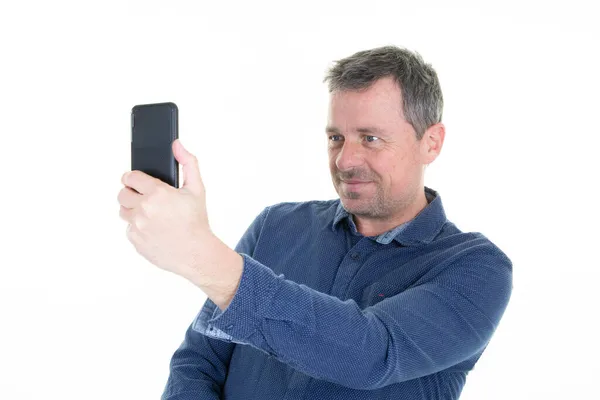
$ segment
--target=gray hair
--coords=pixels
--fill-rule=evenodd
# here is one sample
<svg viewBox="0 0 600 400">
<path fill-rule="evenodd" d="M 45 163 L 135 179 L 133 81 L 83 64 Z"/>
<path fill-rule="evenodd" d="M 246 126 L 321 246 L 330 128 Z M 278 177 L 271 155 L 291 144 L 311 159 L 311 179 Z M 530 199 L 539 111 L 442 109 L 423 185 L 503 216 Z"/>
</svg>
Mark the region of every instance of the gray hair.
<svg viewBox="0 0 600 400">
<path fill-rule="evenodd" d="M 420 54 L 395 46 L 389 45 L 367 50 L 359 51 L 348 57 L 336 61 L 335 65 L 328 70 L 323 83 L 329 82 L 329 92 L 351 90 L 361 90 L 366 89 L 378 79 L 391 76 L 399 86 L 403 100 L 403 113 L 406 121 L 412 125 L 416 132 L 417 140 L 421 140 L 427 128 L 442 121 L 443 97 L 437 74 L 430 64 L 425 63 Z"/>
</svg>

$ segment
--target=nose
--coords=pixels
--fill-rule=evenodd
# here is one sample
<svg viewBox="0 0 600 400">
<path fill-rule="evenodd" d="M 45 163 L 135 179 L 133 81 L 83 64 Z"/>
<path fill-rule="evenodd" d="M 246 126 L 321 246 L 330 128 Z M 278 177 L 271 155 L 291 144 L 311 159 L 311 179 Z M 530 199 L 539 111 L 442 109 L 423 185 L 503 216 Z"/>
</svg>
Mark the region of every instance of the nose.
<svg viewBox="0 0 600 400">
<path fill-rule="evenodd" d="M 343 171 L 351 169 L 361 165 L 364 163 L 364 155 L 362 145 L 359 143 L 354 143 L 348 140 L 343 143 L 342 147 L 337 155 L 335 160 L 338 170 Z"/>
</svg>

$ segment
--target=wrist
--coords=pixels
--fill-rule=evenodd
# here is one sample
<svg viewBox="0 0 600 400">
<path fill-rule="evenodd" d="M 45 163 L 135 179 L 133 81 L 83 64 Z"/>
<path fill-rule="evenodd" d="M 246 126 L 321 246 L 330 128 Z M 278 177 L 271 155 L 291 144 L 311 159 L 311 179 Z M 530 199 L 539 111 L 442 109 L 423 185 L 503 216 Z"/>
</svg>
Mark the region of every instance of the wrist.
<svg viewBox="0 0 600 400">
<path fill-rule="evenodd" d="M 223 310 L 227 307 L 235 295 L 240 282 L 243 269 L 243 257 L 234 250 L 229 247 L 211 232 L 202 239 L 199 251 L 200 256 L 194 257 L 194 261 L 190 267 L 187 279 L 197 286 L 218 306 Z"/>
</svg>

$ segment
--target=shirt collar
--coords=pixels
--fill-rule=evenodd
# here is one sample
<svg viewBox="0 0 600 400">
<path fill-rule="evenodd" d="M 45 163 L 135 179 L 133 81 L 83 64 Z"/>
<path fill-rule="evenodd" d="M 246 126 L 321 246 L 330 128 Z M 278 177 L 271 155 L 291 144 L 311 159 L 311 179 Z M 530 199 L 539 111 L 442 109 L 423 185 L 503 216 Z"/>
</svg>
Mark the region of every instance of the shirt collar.
<svg viewBox="0 0 600 400">
<path fill-rule="evenodd" d="M 396 227 L 373 238 L 384 245 L 394 240 L 405 246 L 429 243 L 435 238 L 446 221 L 446 217 L 441 197 L 437 191 L 426 186 L 423 188 L 429 204 L 412 219 Z M 356 227 L 350 214 L 344 209 L 340 199 L 336 199 L 337 203 L 333 220 L 332 227 L 334 232 L 341 220 L 346 220 L 353 232 L 357 235 Z"/>
</svg>

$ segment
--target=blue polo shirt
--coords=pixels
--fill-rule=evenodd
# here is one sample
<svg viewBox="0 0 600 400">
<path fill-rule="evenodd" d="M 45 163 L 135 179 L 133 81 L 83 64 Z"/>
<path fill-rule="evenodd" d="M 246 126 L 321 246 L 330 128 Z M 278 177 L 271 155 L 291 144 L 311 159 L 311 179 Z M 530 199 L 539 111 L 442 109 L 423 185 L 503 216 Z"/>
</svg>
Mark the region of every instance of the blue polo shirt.
<svg viewBox="0 0 600 400">
<path fill-rule="evenodd" d="M 161 400 L 223 399 L 228 400 L 336 399 L 343 400 L 385 399 L 404 400 L 458 399 L 466 379 L 489 342 L 507 306 L 512 290 L 512 263 L 505 253 L 479 232 L 462 232 L 446 217 L 439 192 L 424 186 L 428 205 L 413 219 L 381 235 L 364 237 L 357 230 L 352 216 L 345 211 L 339 199 L 279 203 L 264 208 L 247 229 L 235 249 L 243 257 L 244 267 L 239 287 L 230 305 L 222 311 L 208 298 L 185 332 L 184 339 L 170 361 L 170 372 Z"/>
</svg>

